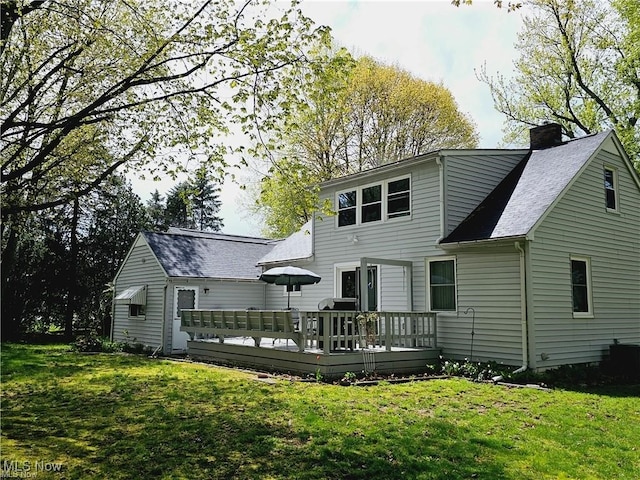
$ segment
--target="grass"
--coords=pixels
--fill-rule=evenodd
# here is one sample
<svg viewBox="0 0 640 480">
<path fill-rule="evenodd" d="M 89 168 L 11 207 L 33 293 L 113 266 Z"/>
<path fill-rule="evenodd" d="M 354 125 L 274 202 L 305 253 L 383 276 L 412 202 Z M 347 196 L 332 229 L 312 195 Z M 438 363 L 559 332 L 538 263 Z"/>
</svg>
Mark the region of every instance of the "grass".
<svg viewBox="0 0 640 480">
<path fill-rule="evenodd" d="M 2 416 L 1 473 L 10 476 L 23 467 L 40 479 L 127 479 L 136 478 L 191 479 L 341 479 L 345 478 L 486 479 L 640 479 L 640 386 L 627 386 L 587 392 L 509 388 L 454 379 L 365 387 L 350 387 L 279 380 L 272 384 L 258 381 L 256 374 L 208 366 L 149 359 L 143 356 L 69 353 L 67 346 L 2 345 Z"/>
</svg>

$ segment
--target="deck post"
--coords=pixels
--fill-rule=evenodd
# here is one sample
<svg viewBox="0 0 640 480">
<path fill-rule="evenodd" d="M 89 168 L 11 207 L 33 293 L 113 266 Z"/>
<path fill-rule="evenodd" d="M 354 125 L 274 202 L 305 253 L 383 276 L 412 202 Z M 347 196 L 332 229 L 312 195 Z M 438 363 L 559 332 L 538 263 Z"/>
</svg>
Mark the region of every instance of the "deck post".
<svg viewBox="0 0 640 480">
<path fill-rule="evenodd" d="M 329 354 L 331 349 L 330 342 L 331 336 L 334 332 L 331 332 L 332 326 L 331 315 L 328 311 L 323 314 L 318 316 L 322 319 L 323 331 L 323 351 L 325 354 Z"/>
<path fill-rule="evenodd" d="M 392 347 L 392 325 L 391 318 L 394 316 L 391 314 L 384 315 L 385 335 L 385 346 L 387 351 L 391 351 Z"/>
</svg>

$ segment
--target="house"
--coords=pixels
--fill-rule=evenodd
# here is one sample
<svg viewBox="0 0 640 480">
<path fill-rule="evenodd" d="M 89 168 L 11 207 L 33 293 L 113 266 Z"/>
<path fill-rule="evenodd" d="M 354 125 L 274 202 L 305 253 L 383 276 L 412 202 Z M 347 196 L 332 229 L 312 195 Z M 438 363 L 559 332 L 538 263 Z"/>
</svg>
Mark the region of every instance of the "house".
<svg viewBox="0 0 640 480">
<path fill-rule="evenodd" d="M 303 311 L 317 311 L 319 299 L 335 297 L 357 297 L 362 311 L 395 312 L 402 311 L 437 312 L 437 345 L 445 357 L 499 362 L 523 368 L 542 369 L 567 364 L 600 361 L 612 343 L 640 343 L 640 180 L 614 132 L 606 132 L 563 142 L 558 124 L 532 128 L 530 149 L 496 150 L 440 150 L 322 183 L 319 200 L 332 202 L 336 216 L 317 216 L 299 232 L 280 242 L 262 240 L 265 251 L 250 267 L 266 268 L 280 264 L 296 264 L 320 274 L 322 282 L 292 293 L 291 305 Z M 258 284 L 252 304 L 261 309 L 283 308 L 283 288 Z M 119 279 L 122 291 L 145 282 Z"/>
<path fill-rule="evenodd" d="M 115 293 L 112 318 L 112 340 L 121 342 L 139 343 L 166 353 L 186 352 L 188 334 L 179 331 L 180 318 L 179 311 L 183 308 L 261 308 L 264 304 L 264 283 L 257 280 L 261 270 L 256 263 L 274 247 L 274 242 L 270 240 L 173 228 L 167 233 L 142 232 L 136 238 L 114 280 Z"/>
</svg>

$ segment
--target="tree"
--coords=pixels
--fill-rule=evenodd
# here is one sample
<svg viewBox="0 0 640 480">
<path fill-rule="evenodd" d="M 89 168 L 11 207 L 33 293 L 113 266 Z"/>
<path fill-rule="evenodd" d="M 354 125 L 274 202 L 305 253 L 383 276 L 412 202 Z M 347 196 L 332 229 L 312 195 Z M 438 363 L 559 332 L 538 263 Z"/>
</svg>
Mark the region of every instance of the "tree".
<svg viewBox="0 0 640 480">
<path fill-rule="evenodd" d="M 318 61 L 301 100 L 293 99 L 289 109 L 277 131 L 265 148 L 266 155 L 272 159 L 269 175 L 262 180 L 256 210 L 264 216 L 268 236 L 286 236 L 299 228 L 318 207 L 325 211 L 327 206 L 317 206 L 316 185 L 323 181 L 442 148 L 471 148 L 477 145 L 478 135 L 471 120 L 459 111 L 452 95 L 444 86 L 416 78 L 400 68 L 381 64 L 366 56 L 355 61 L 345 49 L 327 54 L 323 61 Z M 279 158 L 274 157 L 274 152 L 282 154 Z"/>
<path fill-rule="evenodd" d="M 228 118 L 249 131 L 257 125 L 268 125 L 281 95 L 279 76 L 287 70 L 304 67 L 307 44 L 321 40 L 328 30 L 315 27 L 296 7 L 296 0 L 289 6 L 265 0 L 200 0 L 196 2 L 145 0 L 0 0 L 2 27 L 0 52 L 0 177 L 3 201 L 1 212 L 3 323 L 13 322 L 17 332 L 25 300 L 4 301 L 15 293 L 10 275 L 24 267 L 37 268 L 40 257 L 28 259 L 28 247 L 37 248 L 45 262 L 58 258 L 46 249 L 60 247 L 62 257 L 75 233 L 73 209 L 107 182 L 115 172 L 136 170 L 154 176 L 162 172 L 175 175 L 186 161 L 196 157 L 216 171 L 225 170 L 224 148 L 216 144 L 228 129 Z M 53 313 L 60 301 L 72 313 L 74 292 L 50 306 Z M 42 220 L 63 222 L 45 229 L 31 212 L 40 212 Z M 38 233 L 30 236 L 31 225 L 38 226 Z M 71 247 L 80 255 L 81 244 Z M 41 297 L 52 301 L 52 294 Z M 26 286 L 33 281 L 25 277 Z M 77 220 L 83 221 L 79 210 Z"/>
<path fill-rule="evenodd" d="M 185 181 L 174 186 L 167 194 L 165 214 L 165 221 L 166 225 L 173 227 L 195 229 L 196 225 L 190 213 L 190 190 L 189 183 Z"/>
<path fill-rule="evenodd" d="M 215 162 L 219 157 L 206 154 L 216 147 L 217 134 L 226 130 L 225 118 L 233 111 L 249 129 L 261 113 L 261 108 L 276 102 L 279 95 L 278 73 L 304 60 L 306 43 L 321 36 L 325 29 L 312 30 L 310 20 L 302 16 L 295 3 L 283 11 L 262 1 L 208 0 L 193 2 L 146 0 L 84 0 L 52 1 L 2 0 L 2 37 L 0 60 L 1 170 L 4 199 L 2 213 L 3 219 L 20 211 L 38 211 L 71 202 L 94 189 L 119 168 L 146 169 L 153 175 L 159 171 L 176 172 L 178 155 L 203 155 Z"/>
<path fill-rule="evenodd" d="M 539 125 L 546 121 L 553 121 L 562 125 L 563 133 L 569 138 L 615 128 L 632 160 L 640 172 L 640 127 L 637 122 L 640 115 L 640 6 L 636 0 L 583 0 L 579 1 L 531 0 L 528 4 L 531 12 L 526 18 L 516 46 L 521 56 L 515 63 L 515 77 L 507 81 L 502 75 L 495 78 L 488 75 L 485 67 L 480 74 L 480 79 L 489 85 L 497 109 L 506 115 L 505 141 L 511 142 L 521 138 L 530 126 Z"/>
<path fill-rule="evenodd" d="M 160 194 L 157 188 L 151 195 L 150 199 L 147 202 L 146 207 L 147 213 L 150 219 L 150 229 L 154 231 L 166 231 L 168 227 L 166 220 L 164 198 Z"/>
<path fill-rule="evenodd" d="M 221 230 L 223 226 L 223 220 L 217 215 L 221 206 L 219 198 L 220 189 L 214 182 L 212 175 L 208 173 L 206 167 L 200 167 L 191 178 L 175 186 L 168 192 L 167 197 L 165 215 L 165 222 L 168 226 L 217 232 Z"/>
<path fill-rule="evenodd" d="M 77 328 L 89 328 L 106 334 L 109 323 L 111 296 L 104 294 L 108 283 L 112 281 L 135 236 L 140 230 L 148 227 L 149 220 L 140 199 L 133 193 L 131 185 L 121 175 L 110 176 L 95 192 L 76 200 L 70 205 L 59 206 L 39 213 L 23 212 L 25 228 L 18 230 L 5 229 L 4 233 L 14 235 L 13 261 L 2 265 L 2 330 L 4 339 L 15 339 L 26 332 L 47 331 L 51 326 L 64 327 L 66 336 L 70 337 Z"/>
<path fill-rule="evenodd" d="M 220 191 L 220 187 L 214 184 L 214 180 L 205 167 L 201 167 L 195 172 L 195 176 L 190 183 L 193 220 L 197 228 L 202 231 L 212 231 L 216 232 L 221 230 L 223 226 L 223 219 L 217 215 L 221 206 L 221 202 L 219 198 Z"/>
</svg>

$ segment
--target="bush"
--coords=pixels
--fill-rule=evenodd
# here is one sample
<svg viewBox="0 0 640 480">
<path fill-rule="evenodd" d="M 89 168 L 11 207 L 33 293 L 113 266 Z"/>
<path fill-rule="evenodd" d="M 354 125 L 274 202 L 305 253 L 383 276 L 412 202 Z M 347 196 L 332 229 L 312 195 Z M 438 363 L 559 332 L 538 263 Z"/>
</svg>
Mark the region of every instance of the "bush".
<svg viewBox="0 0 640 480">
<path fill-rule="evenodd" d="M 497 376 L 501 376 L 505 377 L 509 375 L 512 370 L 507 367 L 494 362 L 471 362 L 466 359 L 464 361 L 448 360 L 440 356 L 437 363 L 432 365 L 428 365 L 429 370 L 428 373 L 436 375 L 443 375 L 465 377 L 477 381 L 486 381 L 491 380 Z"/>
<path fill-rule="evenodd" d="M 124 344 L 113 342 L 107 338 L 101 337 L 94 335 L 82 335 L 77 337 L 75 341 L 71 345 L 73 351 L 80 352 L 91 352 L 114 353 L 123 351 Z"/>
</svg>

